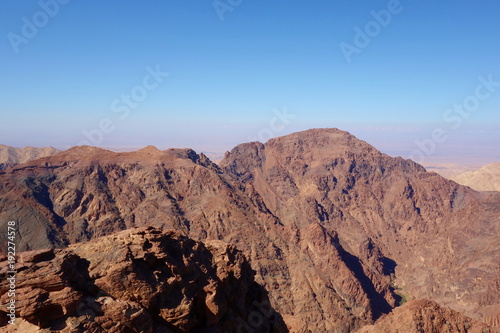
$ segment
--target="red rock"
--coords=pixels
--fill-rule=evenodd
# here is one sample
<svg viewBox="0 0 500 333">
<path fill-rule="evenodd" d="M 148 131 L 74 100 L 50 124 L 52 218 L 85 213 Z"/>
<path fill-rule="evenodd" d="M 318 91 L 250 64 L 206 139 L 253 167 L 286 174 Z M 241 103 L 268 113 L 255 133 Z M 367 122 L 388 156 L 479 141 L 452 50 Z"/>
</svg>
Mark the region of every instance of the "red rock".
<svg viewBox="0 0 500 333">
<path fill-rule="evenodd" d="M 242 253 L 233 247 L 221 242 L 210 242 L 207 248 L 203 243 L 194 241 L 174 231 L 163 232 L 153 227 L 129 230 L 57 251 L 51 261 L 27 261 L 17 274 L 16 315 L 26 321 L 40 328 L 48 328 L 52 331 L 75 332 L 87 331 L 102 332 L 139 332 L 168 331 L 182 332 L 207 331 L 236 332 L 241 323 L 246 324 L 249 316 L 259 312 L 259 305 L 269 303 L 266 291 L 254 282 L 254 273 Z M 277 314 L 272 308 L 270 314 L 262 317 L 262 321 L 258 326 L 259 332 L 285 332 L 286 328 Z M 6 303 L 8 298 L 5 274 L 0 274 L 0 302 Z M 32 252 L 21 254 L 25 258 L 37 256 Z M 5 260 L 0 265 L 7 265 Z"/>
<path fill-rule="evenodd" d="M 389 333 L 424 333 L 428 332 L 439 333 L 489 333 L 494 332 L 484 324 L 467 317 L 460 313 L 439 305 L 432 301 L 421 299 L 411 301 L 396 309 L 390 314 L 382 317 L 373 325 L 366 326 L 356 332 L 359 333 L 376 333 L 380 332 Z"/>
</svg>

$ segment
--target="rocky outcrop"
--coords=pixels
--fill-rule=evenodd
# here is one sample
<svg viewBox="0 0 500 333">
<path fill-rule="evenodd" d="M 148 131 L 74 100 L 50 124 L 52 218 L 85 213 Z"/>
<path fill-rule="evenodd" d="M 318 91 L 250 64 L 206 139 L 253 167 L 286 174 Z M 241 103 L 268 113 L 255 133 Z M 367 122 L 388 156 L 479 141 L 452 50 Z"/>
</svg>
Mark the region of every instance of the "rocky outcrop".
<svg viewBox="0 0 500 333">
<path fill-rule="evenodd" d="M 157 332 L 244 332 L 250 329 L 262 332 L 287 332 L 279 315 L 271 307 L 266 291 L 254 281 L 254 272 L 240 251 L 220 241 L 211 241 L 204 244 L 190 239 L 175 231 L 163 231 L 152 228 L 140 228 L 129 230 L 88 242 L 74 245 L 62 250 L 39 250 L 22 253 L 17 269 L 16 292 L 16 315 L 24 320 L 18 324 L 58 332 Z M 7 269 L 5 260 L 0 263 L 0 300 L 4 305 L 8 299 L 5 275 Z M 2 311 L 2 326 L 6 325 L 6 316 Z"/>
<path fill-rule="evenodd" d="M 0 171 L 8 168 L 13 167 L 18 164 L 14 163 L 0 163 Z"/>
<path fill-rule="evenodd" d="M 482 323 L 467 317 L 460 313 L 445 307 L 441 307 L 435 302 L 423 299 L 411 301 L 396 309 L 391 313 L 382 317 L 373 325 L 366 326 L 355 333 L 377 333 L 381 332 L 388 333 L 425 333 L 429 332 L 436 333 L 490 333 L 493 331 Z"/>
</svg>

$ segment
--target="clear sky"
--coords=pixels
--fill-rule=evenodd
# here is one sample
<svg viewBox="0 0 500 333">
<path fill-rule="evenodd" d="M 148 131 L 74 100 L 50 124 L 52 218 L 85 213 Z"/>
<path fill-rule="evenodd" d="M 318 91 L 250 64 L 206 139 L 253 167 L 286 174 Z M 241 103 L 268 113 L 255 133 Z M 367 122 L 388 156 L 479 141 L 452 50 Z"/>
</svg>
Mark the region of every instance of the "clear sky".
<svg viewBox="0 0 500 333">
<path fill-rule="evenodd" d="M 198 151 L 222 152 L 243 141 L 260 140 L 314 127 L 336 127 L 347 130 L 390 154 L 419 159 L 446 156 L 458 159 L 478 157 L 491 161 L 500 159 L 500 1 L 406 0 L 377 1 L 329 0 L 303 1 L 223 0 L 209 1 L 149 0 L 142 1 L 120 0 L 99 1 L 53 0 L 27 1 L 5 0 L 0 3 L 0 143 L 19 147 L 49 145 L 62 148 L 88 142 L 104 147 L 140 147 L 151 144 L 160 148 L 191 147 Z"/>
</svg>

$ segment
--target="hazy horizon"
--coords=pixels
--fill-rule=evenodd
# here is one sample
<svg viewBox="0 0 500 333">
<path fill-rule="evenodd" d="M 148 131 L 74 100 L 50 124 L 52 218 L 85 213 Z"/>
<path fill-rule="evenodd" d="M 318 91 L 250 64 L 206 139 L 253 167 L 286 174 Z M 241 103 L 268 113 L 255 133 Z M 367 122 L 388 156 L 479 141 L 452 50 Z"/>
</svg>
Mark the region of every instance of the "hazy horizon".
<svg viewBox="0 0 500 333">
<path fill-rule="evenodd" d="M 488 0 L 479 3 L 415 1 L 325 1 L 309 2 L 217 1 L 200 4 L 153 0 L 146 5 L 129 1 L 117 2 L 42 0 L 25 2 L 5 2 L 0 14 L 1 50 L 0 78 L 2 121 L 0 125 L 0 143 L 12 146 L 51 146 L 62 149 L 83 143 L 117 149 L 154 145 L 160 148 L 185 147 L 200 151 L 222 153 L 243 142 L 258 141 L 312 128 L 335 127 L 347 131 L 392 156 L 401 156 L 425 163 L 440 162 L 482 164 L 500 160 L 500 97 L 499 46 L 494 41 L 500 27 L 497 17 L 500 4 Z"/>
<path fill-rule="evenodd" d="M 500 155 L 498 151 L 490 149 L 487 144 L 482 147 L 474 147 L 464 139 L 457 138 L 450 144 L 441 146 L 437 145 L 435 153 L 420 160 L 417 155 L 414 160 L 425 166 L 454 164 L 471 167 L 478 167 L 495 162 L 500 161 Z M 391 135 L 395 140 L 409 134 L 422 132 L 422 129 L 416 128 L 409 128 L 385 126 L 387 127 L 373 128 L 366 127 L 360 129 L 356 128 L 362 135 L 356 135 L 353 130 L 348 132 L 369 143 L 382 152 L 394 157 L 401 156 L 405 158 L 410 158 L 405 153 L 413 148 L 414 142 L 410 140 L 406 147 L 399 142 L 389 143 Z M 152 145 L 161 150 L 165 150 L 171 148 L 189 148 L 194 150 L 198 153 L 208 154 L 210 158 L 215 157 L 222 158 L 225 152 L 230 151 L 239 144 L 244 142 L 235 143 L 234 145 L 216 146 L 212 147 L 203 144 L 190 146 L 184 145 L 179 140 L 179 144 L 149 144 L 151 143 L 110 146 L 102 145 L 98 147 L 117 152 L 128 152 L 138 150 L 150 145 Z M 42 147 L 38 145 L 29 144 L 22 146 L 14 146 L 15 148 L 34 147 Z M 74 146 L 51 146 L 64 151 Z M 475 131 L 484 135 L 483 141 L 488 139 L 488 133 L 480 130 Z M 255 140 L 261 142 L 265 143 L 265 141 Z M 290 133 L 283 133 L 284 136 Z M 278 137 L 283 135 L 273 136 Z M 346 129 L 338 128 L 342 130 Z"/>
</svg>

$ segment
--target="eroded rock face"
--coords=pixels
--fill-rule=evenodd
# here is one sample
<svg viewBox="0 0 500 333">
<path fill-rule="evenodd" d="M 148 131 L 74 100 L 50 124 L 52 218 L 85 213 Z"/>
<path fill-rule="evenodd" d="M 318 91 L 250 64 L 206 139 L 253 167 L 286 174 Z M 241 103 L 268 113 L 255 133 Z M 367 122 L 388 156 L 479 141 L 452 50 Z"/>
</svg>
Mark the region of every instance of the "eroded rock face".
<svg viewBox="0 0 500 333">
<path fill-rule="evenodd" d="M 493 332 L 487 325 L 467 317 L 460 313 L 445 307 L 440 306 L 435 302 L 421 299 L 411 301 L 398 308 L 394 309 L 393 312 L 380 318 L 374 325 L 368 325 L 357 331 L 357 333 L 377 333 L 381 332 L 388 333 L 425 333 L 429 332 L 436 333 L 489 333 Z"/>
<path fill-rule="evenodd" d="M 24 320 L 20 325 L 35 327 L 52 331 L 75 332 L 245 332 L 246 327 L 263 332 L 287 332 L 279 315 L 272 309 L 266 291 L 254 281 L 254 272 L 241 252 L 223 242 L 211 241 L 204 244 L 188 238 L 175 231 L 163 231 L 153 228 L 140 228 L 129 230 L 81 244 L 74 245 L 62 250 L 41 250 L 22 253 L 18 266 L 16 315 Z M 1 265 L 0 301 L 4 303 L 8 300 L 6 292 L 8 288 L 5 282 L 6 260 Z M 2 325 L 6 328 L 6 315 L 2 312 Z"/>
<path fill-rule="evenodd" d="M 18 164 L 14 163 L 0 163 L 0 171 L 8 168 L 13 167 Z"/>
</svg>

